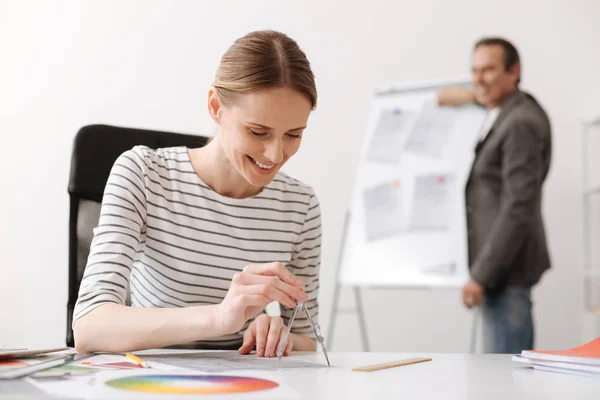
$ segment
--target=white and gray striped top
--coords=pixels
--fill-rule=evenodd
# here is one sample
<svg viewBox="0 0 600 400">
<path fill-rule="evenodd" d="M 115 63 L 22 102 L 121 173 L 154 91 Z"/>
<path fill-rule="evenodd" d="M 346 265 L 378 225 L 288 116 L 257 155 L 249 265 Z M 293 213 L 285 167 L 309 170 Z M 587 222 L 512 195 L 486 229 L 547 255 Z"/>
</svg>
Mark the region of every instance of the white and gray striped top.
<svg viewBox="0 0 600 400">
<path fill-rule="evenodd" d="M 233 275 L 249 264 L 279 261 L 304 282 L 309 299 L 306 303 L 313 319 L 317 320 L 321 242 L 321 222 L 319 202 L 312 188 L 281 172 L 257 195 L 242 200 L 221 196 L 205 184 L 194 171 L 185 146 L 153 150 L 144 146 L 137 146 L 119 156 L 113 167 L 105 189 L 98 226 L 95 233 L 74 312 L 74 321 L 103 303 L 125 304 L 129 288 L 132 307 L 182 307 L 220 303 L 227 292 Z M 241 331 L 235 334 L 210 340 L 211 344 L 229 346 L 241 343 L 248 321 Z M 298 314 L 291 331 L 315 337 L 306 316 Z M 293 311 L 282 305 L 282 316 L 286 324 Z"/>
</svg>

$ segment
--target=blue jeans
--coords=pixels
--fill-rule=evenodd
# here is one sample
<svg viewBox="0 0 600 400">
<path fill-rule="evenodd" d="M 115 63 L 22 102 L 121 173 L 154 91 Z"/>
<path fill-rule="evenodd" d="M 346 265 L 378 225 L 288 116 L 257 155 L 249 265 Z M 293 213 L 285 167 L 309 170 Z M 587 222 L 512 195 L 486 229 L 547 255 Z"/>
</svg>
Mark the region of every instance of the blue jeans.
<svg viewBox="0 0 600 400">
<path fill-rule="evenodd" d="M 509 286 L 500 291 L 485 293 L 485 299 L 481 307 L 483 330 L 483 353 L 520 354 L 522 350 L 533 350 L 534 334 L 531 295 L 531 286 Z"/>
</svg>

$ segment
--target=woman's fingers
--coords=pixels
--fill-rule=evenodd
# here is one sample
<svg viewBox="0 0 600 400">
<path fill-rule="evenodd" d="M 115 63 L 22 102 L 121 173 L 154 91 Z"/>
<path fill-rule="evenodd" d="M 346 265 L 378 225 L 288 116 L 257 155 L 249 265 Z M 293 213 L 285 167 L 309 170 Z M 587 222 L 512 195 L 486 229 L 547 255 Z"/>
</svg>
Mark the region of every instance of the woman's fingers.
<svg viewBox="0 0 600 400">
<path fill-rule="evenodd" d="M 255 344 L 258 357 L 273 357 L 277 356 L 277 351 L 279 347 L 287 329 L 281 317 L 274 317 L 264 314 L 257 317 L 250 325 L 244 335 L 244 340 L 242 345 L 238 351 L 241 354 L 248 354 L 251 350 Z M 292 349 L 292 341 L 290 336 L 284 350 L 283 355 L 289 355 Z"/>
<path fill-rule="evenodd" d="M 248 328 L 244 334 L 242 346 L 238 350 L 238 354 L 248 354 L 251 352 L 253 347 L 256 342 L 256 326 L 253 322 Z"/>
<path fill-rule="evenodd" d="M 271 317 L 270 325 L 268 334 L 266 342 L 265 355 L 267 357 L 274 357 L 276 354 L 278 344 L 283 331 L 281 327 L 284 327 L 283 321 L 281 317 Z"/>
<path fill-rule="evenodd" d="M 288 270 L 285 267 L 282 263 L 278 262 L 271 262 L 273 263 L 257 264 L 253 264 L 249 265 L 244 268 L 243 272 L 246 272 L 257 275 L 272 276 L 277 276 L 281 280 L 293 286 L 303 289 L 304 285 L 303 281 L 296 277 Z"/>
<path fill-rule="evenodd" d="M 231 285 L 222 303 L 223 314 L 223 329 L 229 332 L 237 329 L 250 318 L 254 317 L 265 306 L 269 303 L 275 301 L 290 308 L 296 307 L 298 301 L 308 301 L 308 296 L 304 291 L 304 283 L 285 268 L 283 264 L 279 262 L 270 263 L 249 265 L 241 272 L 236 273 L 233 277 Z M 256 339 L 257 353 L 262 357 L 265 353 L 267 345 L 269 345 L 268 355 L 272 356 L 276 353 L 277 340 L 273 339 L 269 343 L 269 324 L 257 324 Z M 244 344 L 239 351 L 248 351 Z M 263 333 L 258 331 L 264 329 Z"/>
<path fill-rule="evenodd" d="M 293 340 L 291 336 L 288 337 L 288 342 L 283 354 L 285 355 L 283 356 L 287 356 L 292 352 L 293 346 Z"/>
<path fill-rule="evenodd" d="M 253 288 L 250 292 L 243 288 L 238 289 L 242 292 L 256 294 L 261 293 L 266 296 L 274 296 L 273 301 L 277 301 L 289 307 L 294 307 L 296 304 L 296 300 L 305 301 L 308 299 L 308 295 L 300 287 L 294 286 L 282 281 L 276 276 L 266 276 L 243 272 L 234 276 L 234 283 L 241 286 L 251 287 L 252 286 L 258 286 L 262 289 L 258 289 Z M 282 301 L 282 296 L 275 292 L 280 292 L 284 296 Z M 259 290 L 259 292 L 254 291 Z"/>
<path fill-rule="evenodd" d="M 291 352 L 292 351 L 293 343 L 292 335 L 288 335 L 287 342 L 284 349 L 283 354 L 284 356 L 288 356 Z M 281 329 L 280 340 L 278 344 L 277 343 L 278 349 L 281 344 L 281 341 L 283 341 L 285 336 L 285 332 L 287 331 L 287 328 L 284 324 Z"/>
<path fill-rule="evenodd" d="M 246 299 L 255 298 L 261 298 L 266 299 L 264 306 L 274 301 L 276 301 L 289 307 L 296 307 L 296 302 L 284 293 L 266 285 L 252 285 L 250 286 L 244 286 L 236 296 L 236 298 L 240 306 L 244 306 L 261 305 L 254 303 L 251 304 L 246 302 Z"/>
<path fill-rule="evenodd" d="M 260 306 L 265 306 L 273 301 L 270 297 L 265 295 L 259 290 L 253 290 L 252 293 L 246 293 L 240 294 L 236 296 L 237 306 L 243 308 L 253 307 Z"/>
<path fill-rule="evenodd" d="M 265 314 L 256 318 L 253 324 L 257 325 L 256 326 L 256 347 L 258 356 L 261 357 L 265 356 L 265 347 L 267 344 L 267 337 L 269 333 L 271 321 L 271 317 Z"/>
</svg>

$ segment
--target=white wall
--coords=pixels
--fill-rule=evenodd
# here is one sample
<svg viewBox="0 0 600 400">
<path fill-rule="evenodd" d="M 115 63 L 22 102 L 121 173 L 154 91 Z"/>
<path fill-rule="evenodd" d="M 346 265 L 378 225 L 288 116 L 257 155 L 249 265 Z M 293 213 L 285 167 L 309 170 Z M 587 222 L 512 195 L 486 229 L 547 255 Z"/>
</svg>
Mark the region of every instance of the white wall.
<svg viewBox="0 0 600 400">
<path fill-rule="evenodd" d="M 538 347 L 570 347 L 595 333 L 583 326 L 599 328 L 584 314 L 582 288 L 580 118 L 600 113 L 598 90 L 600 86 L 600 3 L 593 0 L 561 1 L 510 0 L 496 1 L 369 1 L 354 5 L 336 0 L 291 2 L 277 1 L 70 1 L 0 1 L 0 132 L 1 136 L 0 255 L 0 344 L 51 345 L 63 343 L 67 286 L 67 239 L 68 205 L 67 186 L 72 138 L 81 125 L 102 123 L 208 134 L 214 131 L 205 109 L 206 92 L 222 53 L 233 40 L 251 30 L 269 28 L 283 30 L 300 42 L 313 64 L 319 91 L 319 107 L 311 118 L 300 153 L 290 163 L 286 171 L 315 186 L 322 204 L 324 230 L 321 322 L 326 329 L 333 293 L 335 268 L 345 210 L 350 195 L 361 136 L 365 128 L 373 87 L 383 84 L 467 75 L 472 43 L 482 35 L 499 34 L 514 40 L 523 55 L 523 87 L 536 95 L 551 115 L 554 131 L 554 160 L 545 191 L 544 208 L 554 267 L 535 291 Z M 458 291 L 368 290 L 364 292 L 372 350 L 399 351 L 467 351 L 471 315 L 461 308 Z M 349 315 L 340 318 L 334 350 L 358 349 L 356 323 Z M 344 303 L 352 299 L 345 292 Z"/>
</svg>

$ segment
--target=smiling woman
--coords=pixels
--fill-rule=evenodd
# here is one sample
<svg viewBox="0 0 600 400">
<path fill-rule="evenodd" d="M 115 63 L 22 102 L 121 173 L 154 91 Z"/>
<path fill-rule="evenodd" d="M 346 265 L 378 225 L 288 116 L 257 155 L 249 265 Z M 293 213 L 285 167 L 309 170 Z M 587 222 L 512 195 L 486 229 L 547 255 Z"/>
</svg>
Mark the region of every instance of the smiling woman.
<svg viewBox="0 0 600 400">
<path fill-rule="evenodd" d="M 295 41 L 280 32 L 258 31 L 238 39 L 223 56 L 214 84 L 208 91 L 208 112 L 218 126 L 218 133 L 208 145 L 199 149 L 173 148 L 153 150 L 139 145 L 120 156 L 114 165 L 106 187 L 100 216 L 74 314 L 75 347 L 82 352 L 105 351 L 118 352 L 177 345 L 220 348 L 238 348 L 241 353 L 249 353 L 255 346 L 259 356 L 273 357 L 297 301 L 304 301 L 313 319 L 317 319 L 320 266 L 321 222 L 319 203 L 311 187 L 284 174 L 280 169 L 298 150 L 310 114 L 316 105 L 317 96 L 314 79 L 308 60 Z M 285 351 L 315 349 L 314 337 L 307 319 L 295 318 Z M 277 300 L 284 308 L 281 318 L 261 314 L 267 304 Z M 132 307 L 124 302 L 130 291 Z"/>
<path fill-rule="evenodd" d="M 218 89 L 213 88 L 209 91 L 208 108 L 210 114 L 219 126 L 218 133 L 214 140 L 206 147 L 192 150 L 190 155 L 198 173 L 208 185 L 220 193 L 230 197 L 243 198 L 256 194 L 275 177 L 279 170 L 299 149 L 302 132 L 306 125 L 311 109 L 311 102 L 307 96 L 288 86 L 282 86 L 262 89 L 236 96 L 234 101 L 223 102 Z M 214 164 L 223 165 L 225 168 L 213 169 L 207 167 Z"/>
</svg>

